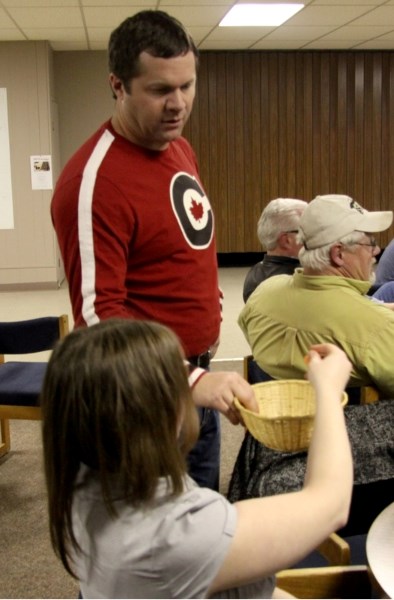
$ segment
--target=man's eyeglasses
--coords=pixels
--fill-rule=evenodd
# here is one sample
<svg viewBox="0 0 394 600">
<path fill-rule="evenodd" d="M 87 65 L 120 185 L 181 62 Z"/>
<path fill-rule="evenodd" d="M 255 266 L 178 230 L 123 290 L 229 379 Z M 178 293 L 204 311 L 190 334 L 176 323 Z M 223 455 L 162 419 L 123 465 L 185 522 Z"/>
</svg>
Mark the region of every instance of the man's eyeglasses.
<svg viewBox="0 0 394 600">
<path fill-rule="evenodd" d="M 373 238 L 372 238 L 369 243 L 354 242 L 350 245 L 357 245 L 369 247 L 374 248 L 378 246 L 378 245 L 377 241 Z"/>
</svg>

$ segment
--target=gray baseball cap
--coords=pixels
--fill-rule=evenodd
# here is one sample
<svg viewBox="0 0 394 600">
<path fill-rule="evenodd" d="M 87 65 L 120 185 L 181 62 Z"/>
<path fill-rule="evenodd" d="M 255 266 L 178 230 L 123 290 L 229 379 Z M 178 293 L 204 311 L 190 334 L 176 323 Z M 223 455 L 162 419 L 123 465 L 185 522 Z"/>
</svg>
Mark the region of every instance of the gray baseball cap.
<svg viewBox="0 0 394 600">
<path fill-rule="evenodd" d="M 331 194 L 318 196 L 309 203 L 300 219 L 299 228 L 300 232 L 303 237 L 304 246 L 309 250 L 321 247 L 334 242 L 355 231 L 370 233 L 380 232 L 389 228 L 393 220 L 393 211 L 367 211 L 349 196 Z"/>
</svg>

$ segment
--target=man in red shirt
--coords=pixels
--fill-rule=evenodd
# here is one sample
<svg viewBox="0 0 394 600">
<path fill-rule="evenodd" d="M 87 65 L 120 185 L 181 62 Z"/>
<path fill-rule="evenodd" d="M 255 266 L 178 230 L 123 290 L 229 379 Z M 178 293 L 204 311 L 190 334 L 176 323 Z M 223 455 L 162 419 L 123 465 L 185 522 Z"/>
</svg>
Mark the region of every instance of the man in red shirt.
<svg viewBox="0 0 394 600">
<path fill-rule="evenodd" d="M 190 475 L 201 485 L 217 488 L 219 476 L 219 410 L 236 424 L 238 416 L 233 406 L 233 397 L 238 396 L 246 405 L 253 406 L 255 396 L 248 385 L 237 373 L 207 373 L 209 362 L 219 343 L 220 325 L 220 307 L 213 211 L 199 178 L 197 162 L 191 146 L 181 135 L 192 109 L 195 93 L 198 52 L 190 36 L 179 22 L 162 11 L 142 11 L 124 21 L 111 35 L 109 45 L 110 84 L 115 100 L 114 114 L 69 160 L 58 180 L 52 202 L 51 213 L 65 267 L 76 326 L 91 325 L 103 319 L 119 317 L 159 321 L 172 328 L 181 340 L 189 366 L 194 399 L 200 411 L 201 437 L 189 458 Z"/>
</svg>

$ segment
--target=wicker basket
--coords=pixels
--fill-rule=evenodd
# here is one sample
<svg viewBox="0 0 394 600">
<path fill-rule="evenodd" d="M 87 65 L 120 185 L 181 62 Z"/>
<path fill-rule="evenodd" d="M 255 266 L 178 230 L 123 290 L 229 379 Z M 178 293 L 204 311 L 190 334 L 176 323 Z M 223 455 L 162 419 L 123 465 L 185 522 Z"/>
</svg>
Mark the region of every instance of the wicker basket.
<svg viewBox="0 0 394 600">
<path fill-rule="evenodd" d="M 276 380 L 253 385 L 260 412 L 256 413 L 248 410 L 235 398 L 235 403 L 242 415 L 245 425 L 251 434 L 260 442 L 271 449 L 289 452 L 302 451 L 308 448 L 312 434 L 315 409 L 315 394 L 314 389 L 308 381 L 302 380 Z M 344 391 L 341 403 L 344 407 L 348 400 L 347 395 Z"/>
</svg>

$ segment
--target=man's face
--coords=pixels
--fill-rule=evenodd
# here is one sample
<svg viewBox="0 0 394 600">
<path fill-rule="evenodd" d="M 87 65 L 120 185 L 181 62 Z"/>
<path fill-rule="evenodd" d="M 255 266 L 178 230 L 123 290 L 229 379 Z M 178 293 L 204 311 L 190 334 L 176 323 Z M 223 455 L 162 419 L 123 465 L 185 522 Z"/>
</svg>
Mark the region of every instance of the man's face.
<svg viewBox="0 0 394 600">
<path fill-rule="evenodd" d="M 363 238 L 357 243 L 352 244 L 349 249 L 344 248 L 344 255 L 346 258 L 346 267 L 350 277 L 354 279 L 368 281 L 372 284 L 375 278 L 373 265 L 376 263 L 376 255 L 380 252 L 380 248 L 376 243 L 372 235 L 365 233 Z"/>
<path fill-rule="evenodd" d="M 115 117 L 116 129 L 130 141 L 147 148 L 157 150 L 164 150 L 170 142 L 180 136 L 192 110 L 196 87 L 196 58 L 191 50 L 187 54 L 167 59 L 154 57 L 146 52 L 140 54 L 140 74 L 130 81 L 130 94 L 112 73 L 110 77 L 112 86 L 116 90 L 117 100 Z"/>
</svg>

